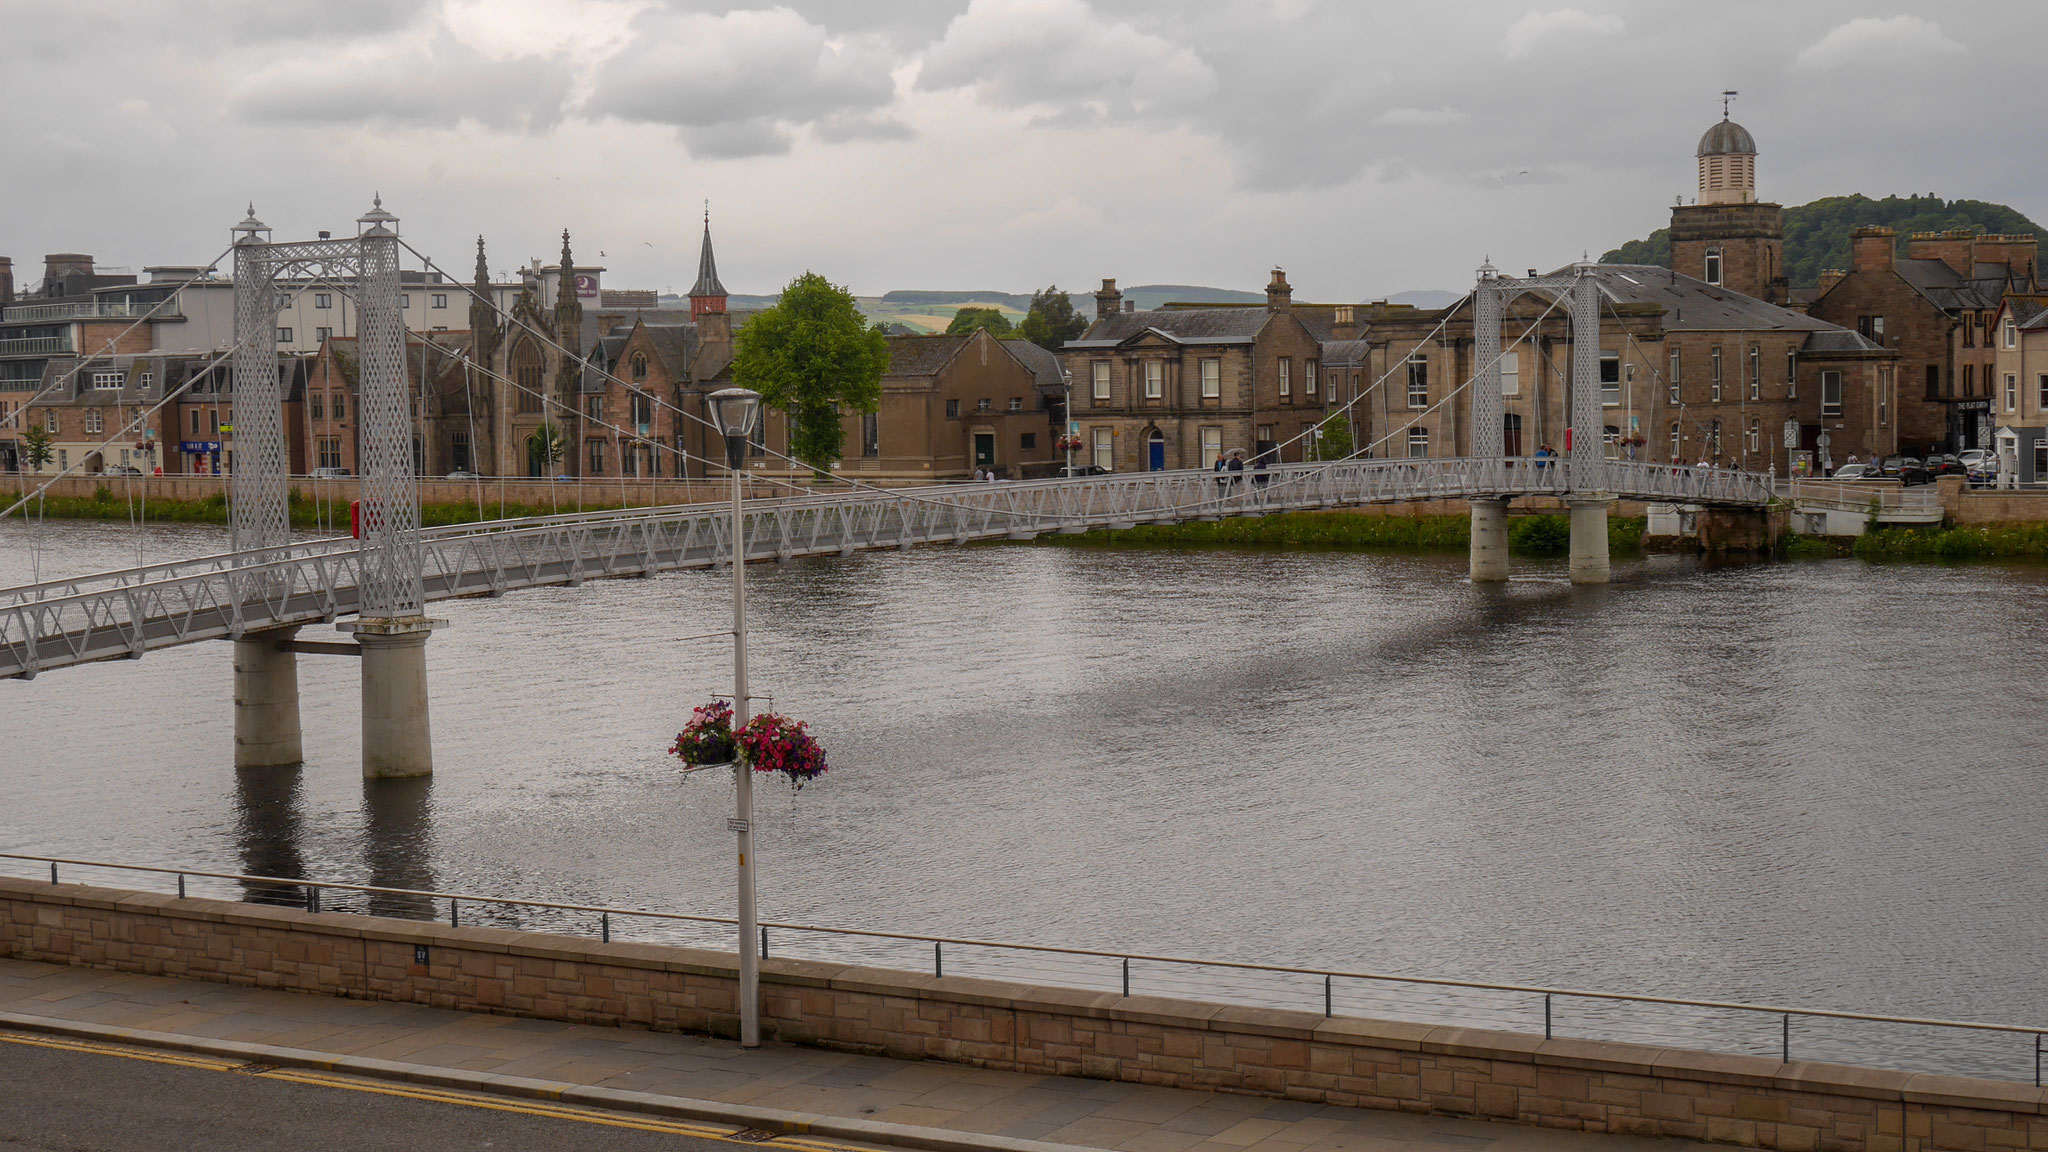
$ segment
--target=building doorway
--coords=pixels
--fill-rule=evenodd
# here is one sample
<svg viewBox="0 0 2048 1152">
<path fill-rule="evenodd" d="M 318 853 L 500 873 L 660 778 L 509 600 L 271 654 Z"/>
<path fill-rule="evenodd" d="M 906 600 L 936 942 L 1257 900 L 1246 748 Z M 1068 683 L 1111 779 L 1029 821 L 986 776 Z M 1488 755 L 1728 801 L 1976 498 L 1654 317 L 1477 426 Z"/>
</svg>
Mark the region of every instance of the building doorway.
<svg viewBox="0 0 2048 1152">
<path fill-rule="evenodd" d="M 1514 413 L 1508 413 L 1503 415 L 1503 451 L 1505 456 L 1516 457 L 1524 455 L 1522 441 L 1522 415 Z"/>
<path fill-rule="evenodd" d="M 1151 432 L 1148 438 L 1148 469 L 1154 471 L 1161 471 L 1165 469 L 1165 439 L 1162 432 L 1155 428 Z"/>
<path fill-rule="evenodd" d="M 974 466 L 978 469 L 995 467 L 996 460 L 995 433 L 976 432 L 973 436 L 973 454 Z"/>
</svg>

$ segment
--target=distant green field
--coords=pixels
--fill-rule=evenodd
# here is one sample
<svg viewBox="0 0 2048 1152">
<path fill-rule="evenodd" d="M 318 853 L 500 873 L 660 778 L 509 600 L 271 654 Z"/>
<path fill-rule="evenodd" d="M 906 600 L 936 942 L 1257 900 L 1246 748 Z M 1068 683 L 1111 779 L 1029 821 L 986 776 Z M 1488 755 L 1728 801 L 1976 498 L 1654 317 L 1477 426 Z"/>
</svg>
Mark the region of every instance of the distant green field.
<svg viewBox="0 0 2048 1152">
<path fill-rule="evenodd" d="M 1014 325 L 1024 318 L 1024 312 L 1003 301 L 974 301 L 955 303 L 910 304 L 873 297 L 861 297 L 856 300 L 864 316 L 873 322 L 895 323 L 930 332 L 943 332 L 951 322 L 956 312 L 965 307 L 993 308 L 1002 313 Z"/>
</svg>

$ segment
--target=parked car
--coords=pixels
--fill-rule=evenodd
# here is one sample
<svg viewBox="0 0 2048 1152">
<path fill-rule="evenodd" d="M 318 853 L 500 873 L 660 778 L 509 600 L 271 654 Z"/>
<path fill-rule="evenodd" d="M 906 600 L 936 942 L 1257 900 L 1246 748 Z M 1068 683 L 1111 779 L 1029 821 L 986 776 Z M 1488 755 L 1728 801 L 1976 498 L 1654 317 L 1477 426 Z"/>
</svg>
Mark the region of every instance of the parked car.
<svg viewBox="0 0 2048 1152">
<path fill-rule="evenodd" d="M 471 471 L 463 470 L 457 470 L 447 474 L 444 479 L 453 480 L 473 480 L 482 478 L 479 475 Z"/>
<path fill-rule="evenodd" d="M 1844 465 L 1831 474 L 1830 479 L 1837 480 L 1862 480 L 1878 478 L 1879 474 L 1875 465 L 1859 463 Z"/>
<path fill-rule="evenodd" d="M 140 476 L 144 474 L 140 468 L 127 465 L 117 465 L 103 469 L 103 474 L 118 476 Z"/>
<path fill-rule="evenodd" d="M 1063 466 L 1059 471 L 1060 477 L 1080 477 L 1104 475 L 1111 475 L 1111 470 L 1100 466 L 1092 465 L 1077 465 L 1070 469 Z"/>
<path fill-rule="evenodd" d="M 1902 465 L 1897 474 L 1902 486 L 1909 486 L 1931 484 L 1935 476 L 1922 464 L 1909 458 Z"/>
<path fill-rule="evenodd" d="M 1987 463 L 1995 469 L 1996 454 L 1986 449 L 1972 448 L 1963 450 L 1958 457 L 1960 461 L 1967 469 L 1974 470 Z"/>
<path fill-rule="evenodd" d="M 320 479 L 333 479 L 346 478 L 351 475 L 350 470 L 344 467 L 320 467 L 312 470 L 309 474 L 309 478 Z"/>
<path fill-rule="evenodd" d="M 1947 454 L 1931 454 L 1924 460 L 1924 467 L 1933 476 L 1952 475 L 1967 475 L 1968 468 L 1958 456 Z"/>
</svg>

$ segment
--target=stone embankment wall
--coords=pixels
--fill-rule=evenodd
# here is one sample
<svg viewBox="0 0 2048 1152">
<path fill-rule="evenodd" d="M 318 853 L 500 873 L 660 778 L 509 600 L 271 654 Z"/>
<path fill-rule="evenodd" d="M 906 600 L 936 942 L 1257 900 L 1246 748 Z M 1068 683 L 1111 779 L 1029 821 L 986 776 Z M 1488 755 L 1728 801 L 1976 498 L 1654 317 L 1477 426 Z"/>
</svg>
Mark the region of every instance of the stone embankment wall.
<svg viewBox="0 0 2048 1152">
<path fill-rule="evenodd" d="M 1584 1040 L 1544 1040 L 1537 1036 L 1044 987 L 785 959 L 763 963 L 764 1031 L 781 1041 L 1030 1072 L 1081 1076 L 1394 1110 L 1492 1118 L 1558 1128 L 1714 1141 L 1797 1152 L 2048 1149 L 2043 1090 L 2018 1084 Z M 286 909 L 94 887 L 0 878 L 0 938 L 11 957 L 283 989 L 560 1020 L 736 1035 L 734 957 L 718 952 Z"/>
<path fill-rule="evenodd" d="M 526 478 L 486 479 L 473 481 L 421 478 L 418 482 L 422 504 L 475 504 L 480 496 L 488 513 L 496 502 L 544 507 L 556 502 L 566 511 L 574 511 L 578 504 L 639 506 L 710 502 L 730 499 L 729 481 L 626 479 L 622 487 L 618 478 L 577 481 L 554 481 Z M 197 501 L 222 494 L 229 478 L 213 476 L 154 476 L 74 475 L 52 480 L 47 494 L 54 498 L 90 499 L 103 487 L 118 501 L 134 498 Z M 358 478 L 316 479 L 300 477 L 288 481 L 304 500 L 345 505 L 358 498 Z M 748 498 L 794 495 L 782 478 L 754 477 L 748 486 Z M 858 481 L 885 488 L 930 483 L 928 478 L 919 480 L 862 474 Z M 31 489 L 42 482 L 35 477 L 6 476 L 0 491 L 16 493 L 23 478 Z M 849 484 L 818 484 L 817 491 L 846 491 Z M 810 489 L 808 478 L 797 478 L 799 488 Z"/>
</svg>

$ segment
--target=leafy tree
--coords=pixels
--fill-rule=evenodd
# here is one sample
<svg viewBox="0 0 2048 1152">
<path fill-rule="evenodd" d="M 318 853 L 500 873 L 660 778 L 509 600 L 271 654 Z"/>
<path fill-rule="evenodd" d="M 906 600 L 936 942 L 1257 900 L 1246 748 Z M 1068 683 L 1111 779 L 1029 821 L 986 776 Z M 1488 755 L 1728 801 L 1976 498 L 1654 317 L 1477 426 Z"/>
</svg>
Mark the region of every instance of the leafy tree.
<svg viewBox="0 0 2048 1152">
<path fill-rule="evenodd" d="M 28 469 L 32 471 L 39 471 L 53 459 L 52 436 L 41 423 L 29 425 L 22 437 L 22 457 Z"/>
<path fill-rule="evenodd" d="M 529 458 L 543 464 L 543 475 L 554 476 L 556 467 L 566 452 L 566 443 L 558 426 L 551 421 L 543 421 L 529 436 L 526 442 Z"/>
<path fill-rule="evenodd" d="M 734 384 L 760 392 L 766 403 L 783 409 L 789 416 L 791 452 L 797 458 L 821 470 L 842 454 L 844 434 L 840 414 L 842 407 L 864 413 L 876 412 L 890 356 L 886 336 L 864 320 L 851 293 L 808 271 L 788 284 L 776 305 L 752 317 L 735 336 L 732 369 Z"/>
<path fill-rule="evenodd" d="M 1971 200 L 1946 201 L 1935 195 L 1890 196 L 1878 201 L 1859 195 L 1825 198 L 1784 210 L 1784 262 L 1790 284 L 1799 287 L 1817 286 L 1822 269 L 1849 267 L 1851 233 L 1861 225 L 1884 225 L 1894 229 L 1902 246 L 1912 233 L 1965 229 L 1994 233 L 2041 234 L 2046 231 L 2010 206 Z M 1671 249 L 1668 229 L 1659 229 L 1643 239 L 1631 241 L 1601 256 L 1603 263 L 1643 264 L 1669 267 Z"/>
<path fill-rule="evenodd" d="M 1054 285 L 1033 295 L 1027 314 L 1017 327 L 1016 332 L 1025 339 L 1051 351 L 1058 351 L 1064 343 L 1077 337 L 1088 328 L 1088 320 L 1076 312 L 1067 293 Z"/>
<path fill-rule="evenodd" d="M 1308 453 L 1309 460 L 1330 461 L 1342 460 L 1350 456 L 1354 450 L 1348 412 L 1336 412 L 1325 418 L 1319 426 L 1320 436 L 1312 438 Z"/>
<path fill-rule="evenodd" d="M 963 307 L 956 312 L 946 331 L 945 335 L 965 335 L 984 328 L 999 337 L 1010 335 L 1013 330 L 1012 324 L 998 309 L 985 307 Z"/>
</svg>

